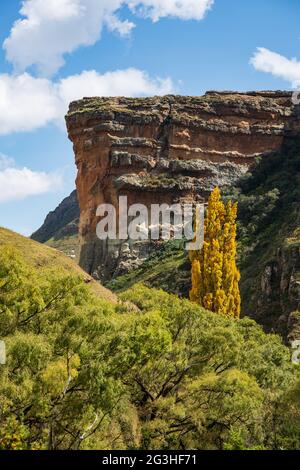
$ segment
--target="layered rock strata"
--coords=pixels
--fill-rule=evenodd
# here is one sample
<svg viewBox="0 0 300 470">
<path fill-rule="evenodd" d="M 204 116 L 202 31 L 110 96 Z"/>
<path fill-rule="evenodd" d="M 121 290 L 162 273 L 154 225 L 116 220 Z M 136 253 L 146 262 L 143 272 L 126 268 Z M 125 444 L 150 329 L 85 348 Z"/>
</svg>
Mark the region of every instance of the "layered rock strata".
<svg viewBox="0 0 300 470">
<path fill-rule="evenodd" d="M 258 158 L 267 158 L 271 152 L 280 148 L 285 138 L 299 131 L 299 120 L 295 119 L 290 92 L 263 92 L 241 93 L 211 91 L 200 97 L 173 96 L 133 99 L 120 97 L 116 98 L 87 98 L 71 103 L 66 119 L 68 134 L 73 144 L 78 173 L 76 182 L 80 211 L 80 222 L 79 227 L 81 246 L 80 265 L 97 279 L 105 280 L 136 267 L 147 257 L 159 242 L 101 241 L 96 236 L 97 217 L 96 210 L 101 203 L 112 203 L 119 211 L 119 195 L 127 196 L 129 205 L 139 203 L 149 206 L 155 203 L 177 203 L 205 200 L 215 186 L 226 187 L 238 180 Z"/>
</svg>

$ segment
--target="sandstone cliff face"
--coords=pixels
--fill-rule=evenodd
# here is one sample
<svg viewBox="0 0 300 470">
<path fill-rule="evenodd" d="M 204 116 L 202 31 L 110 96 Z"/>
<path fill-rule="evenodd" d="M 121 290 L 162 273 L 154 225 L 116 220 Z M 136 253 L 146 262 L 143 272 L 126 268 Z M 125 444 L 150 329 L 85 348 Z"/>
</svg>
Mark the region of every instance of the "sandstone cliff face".
<svg viewBox="0 0 300 470">
<path fill-rule="evenodd" d="M 246 94 L 227 92 L 209 92 L 201 97 L 170 96 L 139 99 L 117 98 L 87 98 L 71 103 L 66 119 L 69 137 L 73 143 L 78 173 L 76 184 L 80 209 L 80 221 L 79 228 L 81 244 L 80 265 L 97 279 L 107 279 L 139 265 L 149 254 L 153 248 L 153 242 L 139 242 L 132 245 L 128 242 L 102 242 L 96 238 L 96 209 L 100 203 L 112 203 L 118 210 L 118 197 L 125 194 L 128 198 L 128 204 L 141 203 L 147 206 L 153 203 L 170 203 L 203 200 L 217 184 L 221 187 L 232 185 L 255 162 L 257 157 L 267 158 L 272 151 L 280 148 L 286 136 L 299 132 L 299 122 L 294 116 L 290 93 L 278 92 L 255 92 Z"/>
</svg>

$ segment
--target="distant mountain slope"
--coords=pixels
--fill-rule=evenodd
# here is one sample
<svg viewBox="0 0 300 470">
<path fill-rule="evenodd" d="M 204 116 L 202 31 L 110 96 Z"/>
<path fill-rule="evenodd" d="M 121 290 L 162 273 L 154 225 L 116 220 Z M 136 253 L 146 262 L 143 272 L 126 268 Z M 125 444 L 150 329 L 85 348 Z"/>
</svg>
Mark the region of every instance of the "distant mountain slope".
<svg viewBox="0 0 300 470">
<path fill-rule="evenodd" d="M 62 201 L 56 209 L 48 214 L 43 224 L 36 232 L 32 234 L 31 238 L 36 241 L 46 244 L 63 252 L 68 256 L 78 261 L 79 255 L 78 228 L 80 214 L 76 189 L 71 194 Z"/>
<path fill-rule="evenodd" d="M 7 245 L 11 245 L 18 249 L 22 254 L 24 258 L 28 263 L 37 268 L 43 268 L 47 267 L 56 268 L 61 268 L 71 273 L 82 275 L 87 283 L 89 283 L 94 292 L 101 297 L 116 302 L 116 296 L 110 291 L 104 287 L 98 282 L 94 280 L 73 261 L 69 258 L 55 249 L 22 236 L 12 231 L 0 227 L 0 246 Z"/>
</svg>

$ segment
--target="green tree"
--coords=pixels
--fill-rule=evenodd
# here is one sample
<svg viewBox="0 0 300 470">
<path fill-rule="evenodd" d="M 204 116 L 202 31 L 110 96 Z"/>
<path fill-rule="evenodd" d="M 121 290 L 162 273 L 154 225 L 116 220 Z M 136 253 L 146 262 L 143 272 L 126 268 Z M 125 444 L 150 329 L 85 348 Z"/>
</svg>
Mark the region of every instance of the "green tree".
<svg viewBox="0 0 300 470">
<path fill-rule="evenodd" d="M 130 316 L 131 321 L 126 323 L 129 330 L 128 343 L 123 350 L 128 352 L 130 360 L 125 360 L 129 370 L 124 369 L 124 378 L 132 396 L 131 400 L 136 404 L 141 421 L 142 439 L 141 445 L 145 448 L 162 449 L 223 449 L 231 445 L 233 434 L 241 434 L 244 448 L 276 448 L 275 434 L 289 436 L 279 421 L 273 426 L 279 403 L 284 402 L 292 384 L 296 385 L 298 371 L 290 360 L 290 353 L 278 336 L 265 334 L 255 322 L 247 318 L 234 322 L 228 317 L 210 312 L 187 300 L 181 300 L 174 296 L 139 285 L 122 294 L 122 299 L 138 306 L 139 314 Z M 300 406 L 294 404 L 294 408 L 287 405 L 295 420 Z"/>
<path fill-rule="evenodd" d="M 235 321 L 225 315 L 219 315 L 205 310 L 197 304 L 160 291 L 137 285 L 122 295 L 116 305 L 96 297 L 80 277 L 70 275 L 63 271 L 29 267 L 13 248 L 0 248 L 0 333 L 7 346 L 7 363 L 0 366 L 0 449 L 131 449 L 135 448 L 156 449 L 220 449 L 241 446 L 245 448 L 297 448 L 299 427 L 299 368 L 291 363 L 289 351 L 277 335 L 266 335 L 254 321 L 247 319 Z"/>
</svg>

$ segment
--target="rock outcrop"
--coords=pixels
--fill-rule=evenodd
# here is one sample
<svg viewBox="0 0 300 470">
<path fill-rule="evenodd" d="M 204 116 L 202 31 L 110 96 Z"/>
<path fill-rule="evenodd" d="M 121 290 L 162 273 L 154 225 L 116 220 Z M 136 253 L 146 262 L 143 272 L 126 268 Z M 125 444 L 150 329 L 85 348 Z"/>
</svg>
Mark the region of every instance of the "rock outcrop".
<svg viewBox="0 0 300 470">
<path fill-rule="evenodd" d="M 78 172 L 76 184 L 80 209 L 80 221 L 79 228 L 81 247 L 80 265 L 97 279 L 106 280 L 137 266 L 150 254 L 155 244 L 150 242 L 138 242 L 132 245 L 127 241 L 100 241 L 96 236 L 96 209 L 100 203 L 112 203 L 118 211 L 118 196 L 123 195 L 128 196 L 128 204 L 141 203 L 148 206 L 153 203 L 169 203 L 204 200 L 216 185 L 222 187 L 229 186 L 239 179 L 258 158 L 267 158 L 271 152 L 280 148 L 285 138 L 299 131 L 299 120 L 295 119 L 290 92 L 255 92 L 249 93 L 209 92 L 200 97 L 169 96 L 138 99 L 120 98 L 87 98 L 71 103 L 66 119 L 68 134 L 73 144 Z"/>
<path fill-rule="evenodd" d="M 274 254 L 270 249 L 270 261 L 257 269 L 257 277 L 252 278 L 252 286 L 256 286 L 256 290 L 253 293 L 250 302 L 244 301 L 244 313 L 252 317 L 259 323 L 264 325 L 266 330 L 278 332 L 284 337 L 291 341 L 295 339 L 300 339 L 300 241 L 299 235 L 294 240 L 288 239 L 283 240 L 282 244 Z M 242 270 L 242 284 L 248 284 Z M 256 280 L 261 282 L 256 285 Z"/>
</svg>

